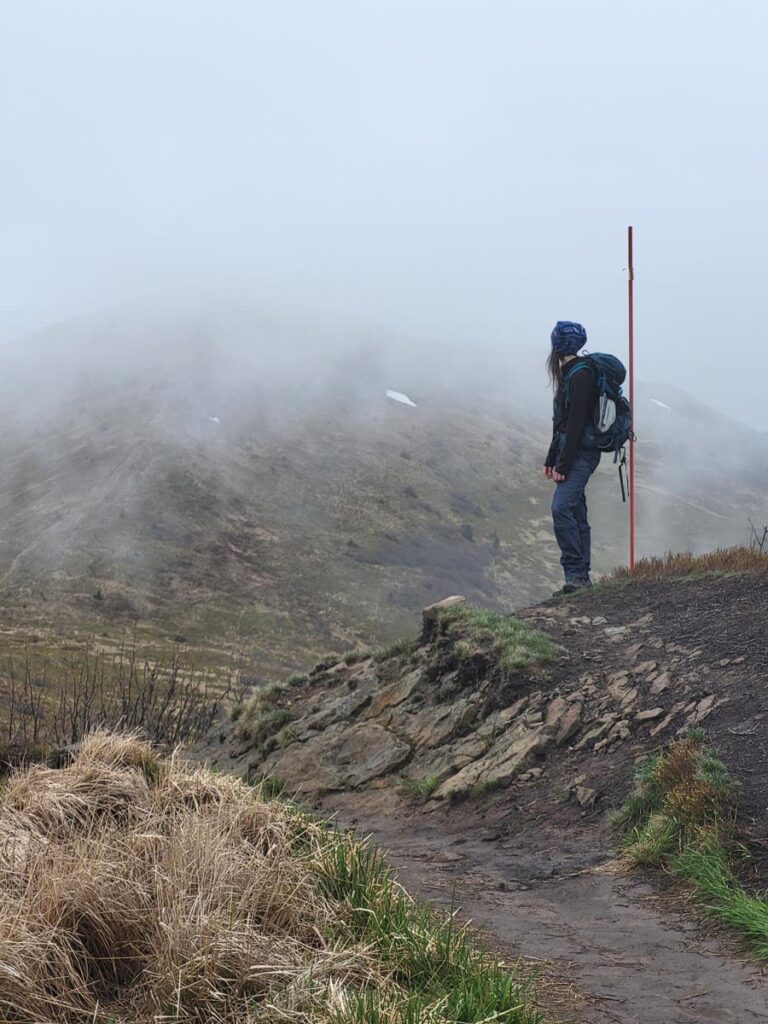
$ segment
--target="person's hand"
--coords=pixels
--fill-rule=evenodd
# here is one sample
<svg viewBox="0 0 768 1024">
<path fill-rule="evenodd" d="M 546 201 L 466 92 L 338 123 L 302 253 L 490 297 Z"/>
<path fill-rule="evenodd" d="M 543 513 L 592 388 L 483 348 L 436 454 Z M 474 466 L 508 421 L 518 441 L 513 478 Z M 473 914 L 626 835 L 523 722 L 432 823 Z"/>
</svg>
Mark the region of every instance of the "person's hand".
<svg viewBox="0 0 768 1024">
<path fill-rule="evenodd" d="M 552 480 L 553 474 L 553 468 L 549 466 L 545 466 L 542 470 L 543 475 L 547 478 Z"/>
<path fill-rule="evenodd" d="M 566 475 L 558 472 L 555 468 L 552 471 L 552 479 L 557 483 L 565 481 Z"/>
</svg>

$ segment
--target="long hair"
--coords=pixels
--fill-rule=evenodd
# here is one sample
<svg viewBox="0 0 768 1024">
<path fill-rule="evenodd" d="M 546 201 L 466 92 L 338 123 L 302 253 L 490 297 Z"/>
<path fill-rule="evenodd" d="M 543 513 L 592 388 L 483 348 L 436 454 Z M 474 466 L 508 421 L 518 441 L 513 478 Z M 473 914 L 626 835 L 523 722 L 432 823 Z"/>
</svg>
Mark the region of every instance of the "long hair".
<svg viewBox="0 0 768 1024">
<path fill-rule="evenodd" d="M 560 356 L 552 349 L 545 364 L 551 386 L 555 392 L 563 380 L 563 373 Z"/>
</svg>

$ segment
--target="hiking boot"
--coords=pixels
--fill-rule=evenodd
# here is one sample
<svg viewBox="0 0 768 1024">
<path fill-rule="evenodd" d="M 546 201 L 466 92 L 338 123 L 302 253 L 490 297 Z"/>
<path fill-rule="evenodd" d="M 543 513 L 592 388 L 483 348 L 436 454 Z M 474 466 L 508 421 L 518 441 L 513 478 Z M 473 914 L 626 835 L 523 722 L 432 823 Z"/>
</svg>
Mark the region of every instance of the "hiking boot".
<svg viewBox="0 0 768 1024">
<path fill-rule="evenodd" d="M 578 579 L 568 580 L 562 588 L 553 594 L 555 598 L 569 595 L 593 587 L 592 581 L 588 578 L 586 579 Z"/>
</svg>

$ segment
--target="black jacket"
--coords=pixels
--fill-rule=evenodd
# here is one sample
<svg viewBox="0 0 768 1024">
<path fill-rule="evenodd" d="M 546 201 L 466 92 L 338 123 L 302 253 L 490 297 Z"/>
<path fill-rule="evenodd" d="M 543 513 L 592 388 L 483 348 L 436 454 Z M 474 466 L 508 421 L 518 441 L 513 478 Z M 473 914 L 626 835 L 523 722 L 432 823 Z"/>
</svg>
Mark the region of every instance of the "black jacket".
<svg viewBox="0 0 768 1024">
<path fill-rule="evenodd" d="M 567 388 L 564 382 L 560 383 L 555 396 L 553 422 L 553 438 L 544 466 L 553 468 L 558 472 L 564 475 L 568 472 L 579 449 L 584 432 L 593 415 L 597 399 L 597 390 L 593 374 L 590 368 L 585 365 L 570 378 Z"/>
</svg>

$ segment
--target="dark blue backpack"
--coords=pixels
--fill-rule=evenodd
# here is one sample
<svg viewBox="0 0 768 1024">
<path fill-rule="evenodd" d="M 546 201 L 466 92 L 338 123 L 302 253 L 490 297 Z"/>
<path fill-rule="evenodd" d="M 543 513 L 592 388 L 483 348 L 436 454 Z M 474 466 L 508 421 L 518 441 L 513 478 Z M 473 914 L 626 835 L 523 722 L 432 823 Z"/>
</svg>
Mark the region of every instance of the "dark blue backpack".
<svg viewBox="0 0 768 1024">
<path fill-rule="evenodd" d="M 576 372 L 586 366 L 592 372 L 597 392 L 597 400 L 593 417 L 585 432 L 584 446 L 604 452 L 613 452 L 615 464 L 621 459 L 619 471 L 623 497 L 626 497 L 622 469 L 626 462 L 624 447 L 632 438 L 632 416 L 629 402 L 623 392 L 622 386 L 626 377 L 626 369 L 618 358 L 609 354 L 595 353 L 580 357 L 567 367 L 564 377 L 566 388 L 566 401 L 570 402 L 569 391 L 569 382 Z"/>
</svg>

